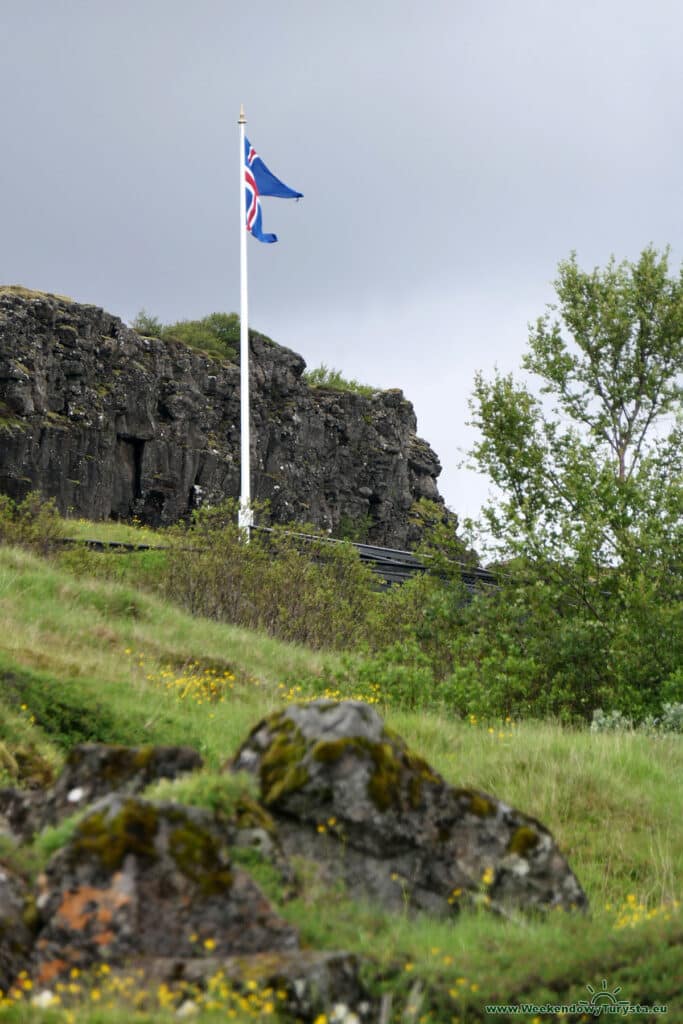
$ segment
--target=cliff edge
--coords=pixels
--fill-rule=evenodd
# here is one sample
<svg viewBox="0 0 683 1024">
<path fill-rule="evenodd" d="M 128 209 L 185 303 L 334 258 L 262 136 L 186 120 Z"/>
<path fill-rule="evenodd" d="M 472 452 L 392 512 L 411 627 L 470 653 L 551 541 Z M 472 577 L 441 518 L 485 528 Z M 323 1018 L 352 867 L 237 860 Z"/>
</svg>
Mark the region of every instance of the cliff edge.
<svg viewBox="0 0 683 1024">
<path fill-rule="evenodd" d="M 19 500 L 33 489 L 55 499 L 62 513 L 95 519 L 136 517 L 150 525 L 171 524 L 202 503 L 214 503 L 239 494 L 239 365 L 210 358 L 180 343 L 139 336 L 118 318 L 95 306 L 78 304 L 62 297 L 12 288 L 0 291 L 0 490 Z M 335 533 L 356 531 L 359 539 L 401 548 L 415 539 L 408 515 L 413 504 L 422 497 L 441 502 L 436 482 L 441 466 L 429 444 L 417 437 L 414 410 L 398 389 L 369 395 L 310 387 L 302 378 L 306 361 L 292 351 L 253 333 L 250 337 L 253 499 L 269 500 L 274 522 L 310 522 Z"/>
</svg>

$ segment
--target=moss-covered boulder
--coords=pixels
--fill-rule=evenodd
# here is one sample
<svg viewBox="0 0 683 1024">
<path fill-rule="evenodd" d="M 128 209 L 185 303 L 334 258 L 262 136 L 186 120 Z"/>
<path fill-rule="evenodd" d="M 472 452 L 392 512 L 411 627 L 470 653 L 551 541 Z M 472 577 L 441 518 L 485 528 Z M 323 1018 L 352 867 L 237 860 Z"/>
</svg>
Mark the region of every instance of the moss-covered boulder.
<svg viewBox="0 0 683 1024">
<path fill-rule="evenodd" d="M 1 787 L 0 792 L 0 835 L 16 842 L 30 838 L 36 830 L 38 821 L 42 810 L 44 795 L 41 791 L 23 789 L 12 787 Z"/>
<path fill-rule="evenodd" d="M 74 746 L 69 752 L 64 767 L 55 784 L 48 793 L 42 811 L 40 826 L 54 824 L 97 799 L 114 792 L 129 794 L 139 793 L 151 783 L 159 779 L 172 779 L 202 767 L 203 761 L 198 752 L 191 747 L 154 745 L 132 747 L 114 744 L 82 743 Z"/>
<path fill-rule="evenodd" d="M 260 781 L 261 798 L 277 822 L 280 838 L 286 853 L 310 856 L 328 878 L 342 878 L 351 892 L 370 896 L 397 910 L 408 905 L 442 915 L 457 913 L 461 906 L 474 900 L 494 908 L 584 908 L 588 904 L 584 892 L 545 826 L 490 795 L 468 787 L 452 787 L 423 759 L 410 750 L 401 738 L 387 729 L 377 711 L 360 702 L 319 700 L 277 711 L 254 727 L 229 768 L 253 772 Z"/>
<path fill-rule="evenodd" d="M 52 786 L 51 776 L 45 776 L 42 787 L 31 784 L 29 780 L 19 778 L 20 788 L 7 787 L 0 789 L 0 831 L 5 823 L 8 830 L 20 841 L 30 840 L 34 834 L 49 825 L 53 825 L 83 809 L 96 800 L 113 793 L 138 794 L 157 779 L 172 779 L 200 768 L 204 761 L 195 749 L 184 746 L 146 745 L 133 747 L 114 744 L 82 743 L 71 748 L 61 772 Z"/>
<path fill-rule="evenodd" d="M 98 801 L 78 824 L 66 846 L 53 856 L 41 878 L 38 902 L 42 926 L 35 944 L 31 972 L 43 984 L 75 967 L 82 969 L 102 961 L 116 965 L 149 955 L 193 957 L 210 950 L 221 956 L 297 948 L 297 932 L 277 916 L 251 878 L 231 862 L 227 837 L 210 814 L 195 808 L 153 803 L 133 796 L 113 795 Z"/>
</svg>

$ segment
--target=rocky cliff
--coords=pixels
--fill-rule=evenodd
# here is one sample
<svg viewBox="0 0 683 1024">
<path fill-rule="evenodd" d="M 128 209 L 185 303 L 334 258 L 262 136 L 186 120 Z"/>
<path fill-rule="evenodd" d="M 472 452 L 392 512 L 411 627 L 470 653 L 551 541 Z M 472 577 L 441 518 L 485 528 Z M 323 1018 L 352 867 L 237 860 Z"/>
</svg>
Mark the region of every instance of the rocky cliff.
<svg viewBox="0 0 683 1024">
<path fill-rule="evenodd" d="M 34 488 L 55 499 L 61 511 L 94 519 L 136 517 L 151 525 L 169 524 L 201 504 L 239 495 L 239 367 L 234 363 L 217 361 L 179 343 L 141 337 L 119 319 L 94 306 L 77 304 L 59 297 L 10 289 L 0 292 L 0 491 L 19 499 Z M 355 527 L 372 542 L 401 547 L 413 540 L 409 518 L 410 507 L 421 497 L 441 501 L 435 481 L 440 471 L 439 460 L 428 444 L 417 437 L 414 410 L 398 389 L 370 395 L 311 387 L 301 378 L 306 364 L 299 355 L 254 333 L 250 339 L 253 498 L 270 502 L 274 522 L 311 522 L 337 533 Z"/>
</svg>

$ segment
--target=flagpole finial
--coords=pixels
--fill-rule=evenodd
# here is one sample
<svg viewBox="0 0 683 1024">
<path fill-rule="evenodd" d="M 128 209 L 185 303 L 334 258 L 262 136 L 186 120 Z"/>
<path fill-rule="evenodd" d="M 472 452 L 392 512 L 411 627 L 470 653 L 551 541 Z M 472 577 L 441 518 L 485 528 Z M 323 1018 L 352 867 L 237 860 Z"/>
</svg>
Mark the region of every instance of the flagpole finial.
<svg viewBox="0 0 683 1024">
<path fill-rule="evenodd" d="M 246 117 L 244 111 L 243 105 L 241 103 L 240 108 L 240 113 L 238 121 L 238 124 L 246 124 Z"/>
</svg>

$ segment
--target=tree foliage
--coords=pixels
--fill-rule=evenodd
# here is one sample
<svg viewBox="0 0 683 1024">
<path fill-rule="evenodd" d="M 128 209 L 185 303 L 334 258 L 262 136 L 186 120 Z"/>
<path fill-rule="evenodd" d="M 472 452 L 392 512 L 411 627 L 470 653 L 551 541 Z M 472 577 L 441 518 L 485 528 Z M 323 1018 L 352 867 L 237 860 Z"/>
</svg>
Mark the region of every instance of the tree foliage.
<svg viewBox="0 0 683 1024">
<path fill-rule="evenodd" d="M 481 437 L 472 450 L 474 464 L 496 483 L 500 495 L 483 510 L 490 551 L 507 564 L 516 598 L 505 607 L 516 607 L 523 627 L 521 646 L 544 670 L 546 691 L 561 692 L 581 710 L 599 700 L 637 702 L 646 710 L 681 678 L 677 670 L 683 660 L 682 582 L 683 562 L 683 420 L 681 412 L 683 369 L 683 274 L 670 276 L 667 253 L 646 248 L 635 263 L 610 261 L 603 270 L 581 271 L 574 256 L 560 264 L 556 287 L 558 302 L 532 326 L 523 366 L 538 382 L 538 388 L 498 373 L 491 382 L 477 375 L 471 409 Z"/>
</svg>

